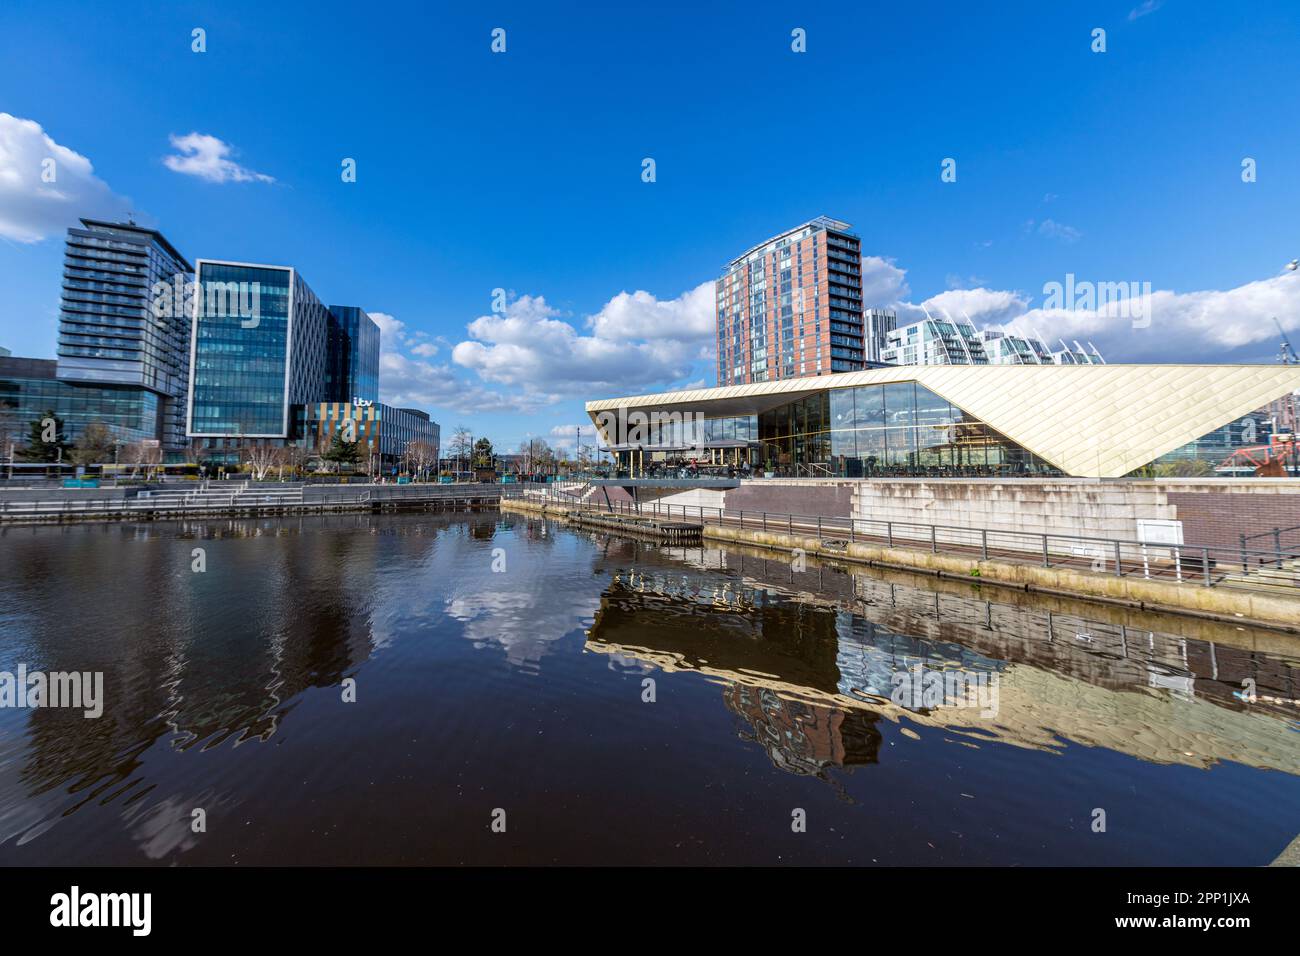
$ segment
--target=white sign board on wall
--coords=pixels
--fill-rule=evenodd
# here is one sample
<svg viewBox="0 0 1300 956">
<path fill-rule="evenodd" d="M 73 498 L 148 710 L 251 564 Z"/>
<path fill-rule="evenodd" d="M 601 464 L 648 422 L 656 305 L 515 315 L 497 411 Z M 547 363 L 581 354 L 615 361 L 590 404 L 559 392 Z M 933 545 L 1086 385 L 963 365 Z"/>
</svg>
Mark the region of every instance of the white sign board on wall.
<svg viewBox="0 0 1300 956">
<path fill-rule="evenodd" d="M 1182 581 L 1181 554 L 1179 550 L 1184 544 L 1182 521 L 1159 519 L 1137 519 L 1138 537 L 1143 546 L 1142 551 L 1144 577 L 1150 578 L 1150 570 L 1147 546 L 1172 548 L 1175 576 L 1177 580 Z"/>
<path fill-rule="evenodd" d="M 1161 519 L 1138 519 L 1138 539 L 1144 544 L 1175 547 L 1184 545 L 1182 521 Z"/>
</svg>

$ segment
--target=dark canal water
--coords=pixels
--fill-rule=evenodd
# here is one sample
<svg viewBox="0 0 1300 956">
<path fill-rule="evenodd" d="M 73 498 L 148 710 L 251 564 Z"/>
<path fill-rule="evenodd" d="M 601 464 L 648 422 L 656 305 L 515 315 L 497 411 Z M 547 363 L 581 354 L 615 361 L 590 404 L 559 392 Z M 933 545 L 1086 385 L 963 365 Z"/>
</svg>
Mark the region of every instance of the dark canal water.
<svg viewBox="0 0 1300 956">
<path fill-rule="evenodd" d="M 1267 864 L 1300 832 L 1300 637 L 1046 600 L 989 588 L 791 562 L 763 552 L 664 549 L 644 542 L 573 532 L 551 522 L 493 513 L 11 528 L 0 531 L 0 671 L 103 671 L 105 710 L 98 720 L 71 709 L 0 709 L 0 864 L 931 864 Z M 495 810 L 504 810 L 505 833 L 491 829 Z M 345 678 L 355 680 L 355 702 L 344 701 Z M 206 831 L 193 832 L 194 810 L 205 814 Z M 207 570 L 191 570 L 201 547 Z"/>
</svg>

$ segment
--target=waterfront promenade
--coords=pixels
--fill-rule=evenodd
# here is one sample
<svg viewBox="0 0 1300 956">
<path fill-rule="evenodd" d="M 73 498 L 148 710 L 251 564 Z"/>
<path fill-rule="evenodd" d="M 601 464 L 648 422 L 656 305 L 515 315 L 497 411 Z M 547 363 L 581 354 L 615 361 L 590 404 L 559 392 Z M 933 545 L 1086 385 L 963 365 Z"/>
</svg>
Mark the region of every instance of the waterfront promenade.
<svg viewBox="0 0 1300 956">
<path fill-rule="evenodd" d="M 607 501 L 579 483 L 515 491 L 502 500 L 502 510 L 548 514 L 582 523 L 588 515 L 626 522 L 632 535 L 658 522 L 697 522 L 704 540 L 753 545 L 789 553 L 796 560 L 813 556 L 923 572 L 939 576 L 1045 593 L 1075 595 L 1101 602 L 1228 621 L 1245 620 L 1300 633 L 1300 556 L 1290 550 L 1218 547 L 1189 542 L 1174 549 L 1136 540 L 1067 534 L 1013 532 L 979 527 L 742 510 L 664 502 Z"/>
<path fill-rule="evenodd" d="M 314 484 L 299 482 L 210 481 L 206 482 L 83 489 L 67 489 L 55 487 L 0 490 L 0 522 L 58 522 L 88 520 L 146 520 L 193 516 L 245 515 L 467 508 L 494 506 L 499 502 L 503 485 L 487 483 L 437 484 Z"/>
<path fill-rule="evenodd" d="M 673 540 L 712 540 L 755 545 L 804 557 L 813 555 L 1037 592 L 1074 595 L 1101 602 L 1229 621 L 1245 620 L 1300 633 L 1300 554 L 1279 545 L 1232 547 L 1189 541 L 1175 549 L 1128 538 L 1058 533 L 1030 533 L 966 524 L 932 524 L 884 519 L 675 504 L 670 501 L 641 501 L 595 482 L 569 481 L 544 484 L 326 484 L 259 482 L 221 482 L 95 489 L 32 488 L 0 490 L 0 524 L 18 524 L 397 511 L 510 510 L 549 514 L 638 537 L 670 527 Z"/>
</svg>

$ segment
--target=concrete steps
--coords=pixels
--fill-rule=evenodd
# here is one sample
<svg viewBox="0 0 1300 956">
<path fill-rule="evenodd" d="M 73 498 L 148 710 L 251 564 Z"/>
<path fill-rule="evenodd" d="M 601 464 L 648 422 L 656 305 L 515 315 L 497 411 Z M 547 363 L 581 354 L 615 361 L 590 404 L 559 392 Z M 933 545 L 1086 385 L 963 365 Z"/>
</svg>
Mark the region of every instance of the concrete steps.
<svg viewBox="0 0 1300 956">
<path fill-rule="evenodd" d="M 249 507 L 270 507 L 303 505 L 303 488 L 275 488 L 261 489 L 242 484 L 231 488 L 198 488 L 191 490 L 167 490 L 144 493 L 127 501 L 127 507 L 132 510 L 209 510 Z"/>
</svg>

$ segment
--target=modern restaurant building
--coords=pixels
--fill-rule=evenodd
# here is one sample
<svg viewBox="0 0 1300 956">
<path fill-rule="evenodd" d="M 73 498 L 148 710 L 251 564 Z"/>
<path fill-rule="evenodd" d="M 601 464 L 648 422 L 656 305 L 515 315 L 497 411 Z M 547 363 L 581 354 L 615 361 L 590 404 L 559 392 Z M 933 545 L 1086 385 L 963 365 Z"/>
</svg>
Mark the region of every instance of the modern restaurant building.
<svg viewBox="0 0 1300 956">
<path fill-rule="evenodd" d="M 1294 435 L 1294 394 L 1300 390 L 1300 367 L 1281 365 L 1046 365 L 899 366 L 725 387 L 696 389 L 587 402 L 586 409 L 621 472 L 634 477 L 654 472 L 656 464 L 687 461 L 749 465 L 758 472 L 783 477 L 932 477 L 936 478 L 1053 477 L 1117 478 L 1168 475 L 1242 475 L 1240 450 L 1252 448 L 1268 466 L 1246 472 L 1279 476 L 1300 474 Z"/>
</svg>

